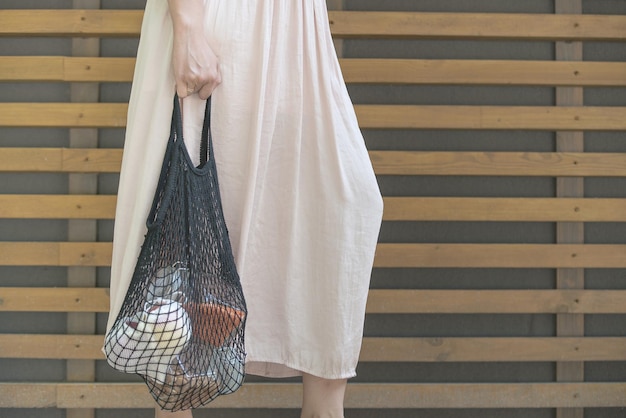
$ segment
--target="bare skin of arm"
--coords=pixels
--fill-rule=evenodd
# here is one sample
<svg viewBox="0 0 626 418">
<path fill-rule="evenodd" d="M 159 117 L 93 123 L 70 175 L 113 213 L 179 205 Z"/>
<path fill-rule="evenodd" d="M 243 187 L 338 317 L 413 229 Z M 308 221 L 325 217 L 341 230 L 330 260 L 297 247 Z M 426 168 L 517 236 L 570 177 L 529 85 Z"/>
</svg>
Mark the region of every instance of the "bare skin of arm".
<svg viewBox="0 0 626 418">
<path fill-rule="evenodd" d="M 169 9 L 173 24 L 174 38 L 172 59 L 177 92 L 180 98 L 196 93 L 203 99 L 207 99 L 213 91 L 221 82 L 221 77 L 218 58 L 212 49 L 205 34 L 203 18 L 204 14 L 204 5 L 202 0 L 168 0 Z"/>
</svg>

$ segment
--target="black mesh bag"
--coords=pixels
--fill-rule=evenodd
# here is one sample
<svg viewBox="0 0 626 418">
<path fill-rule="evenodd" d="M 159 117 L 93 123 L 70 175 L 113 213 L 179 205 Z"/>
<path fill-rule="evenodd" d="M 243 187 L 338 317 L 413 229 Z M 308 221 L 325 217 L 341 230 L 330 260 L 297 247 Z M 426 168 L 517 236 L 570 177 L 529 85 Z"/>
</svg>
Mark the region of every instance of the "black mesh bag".
<svg viewBox="0 0 626 418">
<path fill-rule="evenodd" d="M 147 223 L 147 233 L 121 310 L 105 339 L 105 351 L 109 365 L 120 371 L 139 374 L 145 381 L 151 393 L 161 408 L 173 411 L 199 407 L 220 395 L 232 393 L 240 387 L 244 378 L 244 332 L 247 310 L 223 215 L 210 130 L 210 99 L 207 103 L 201 145 L 201 163 L 197 167 L 192 163 L 183 140 L 179 99 L 175 97 L 171 129 L 159 181 Z"/>
</svg>

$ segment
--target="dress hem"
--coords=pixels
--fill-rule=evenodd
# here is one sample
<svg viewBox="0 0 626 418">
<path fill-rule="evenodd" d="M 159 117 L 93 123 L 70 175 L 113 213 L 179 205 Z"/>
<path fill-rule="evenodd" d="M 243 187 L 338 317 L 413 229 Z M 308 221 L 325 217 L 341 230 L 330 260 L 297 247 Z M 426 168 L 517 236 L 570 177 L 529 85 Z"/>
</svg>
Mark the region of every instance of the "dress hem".
<svg viewBox="0 0 626 418">
<path fill-rule="evenodd" d="M 294 364 L 290 365 L 288 362 L 280 363 L 265 361 L 250 361 L 246 363 L 245 368 L 246 374 L 270 378 L 280 378 L 299 377 L 306 373 L 318 377 L 331 380 L 348 379 L 355 377 L 357 373 L 353 370 L 349 372 L 327 374 L 321 374 L 317 371 L 311 370 L 305 367 L 297 366 Z"/>
</svg>

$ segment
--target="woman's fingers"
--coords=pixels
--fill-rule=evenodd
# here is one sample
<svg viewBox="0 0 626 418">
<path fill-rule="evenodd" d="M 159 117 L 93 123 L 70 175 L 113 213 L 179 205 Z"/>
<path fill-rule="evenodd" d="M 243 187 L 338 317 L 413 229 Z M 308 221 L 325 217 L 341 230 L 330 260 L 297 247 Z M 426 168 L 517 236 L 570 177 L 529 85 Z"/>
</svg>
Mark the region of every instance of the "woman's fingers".
<svg viewBox="0 0 626 418">
<path fill-rule="evenodd" d="M 184 59 L 181 63 L 174 63 L 181 68 L 175 72 L 177 94 L 182 98 L 198 93 L 201 98 L 205 99 L 209 97 L 214 89 L 221 83 L 222 79 L 218 64 L 216 59 L 207 60 L 208 64 L 204 67 L 198 64 L 190 66 L 186 64 Z"/>
<path fill-rule="evenodd" d="M 219 61 L 204 33 L 202 26 L 198 25 L 193 28 L 174 32 L 173 52 L 172 60 L 177 94 L 182 98 L 197 93 L 205 100 L 220 83 L 222 79 L 219 66 Z"/>
<path fill-rule="evenodd" d="M 198 93 L 201 98 L 205 99 L 209 97 L 213 91 L 222 81 L 221 75 L 218 65 L 213 71 L 206 71 L 200 75 L 193 75 L 185 76 L 185 70 L 181 76 L 176 76 L 176 89 L 178 96 L 182 98 Z"/>
<path fill-rule="evenodd" d="M 215 77 L 214 77 L 209 81 L 205 83 L 199 88 L 196 90 L 198 94 L 201 99 L 206 100 L 212 93 L 215 89 L 221 82 L 221 75 L 218 69 L 218 72 Z"/>
<path fill-rule="evenodd" d="M 190 95 L 185 83 L 181 81 L 177 81 L 176 84 L 176 91 L 179 98 L 184 98 Z"/>
</svg>

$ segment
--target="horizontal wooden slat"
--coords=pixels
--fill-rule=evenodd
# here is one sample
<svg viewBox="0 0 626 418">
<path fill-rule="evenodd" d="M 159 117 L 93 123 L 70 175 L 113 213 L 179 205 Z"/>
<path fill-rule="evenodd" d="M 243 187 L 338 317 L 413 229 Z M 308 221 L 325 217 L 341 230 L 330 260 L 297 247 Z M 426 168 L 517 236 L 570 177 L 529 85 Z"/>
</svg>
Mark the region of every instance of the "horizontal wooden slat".
<svg viewBox="0 0 626 418">
<path fill-rule="evenodd" d="M 110 195 L 0 195 L 0 218 L 17 219 L 26 219 L 30 218 L 41 219 L 113 219 L 115 214 L 116 196 Z"/>
<path fill-rule="evenodd" d="M 488 39 L 567 40 L 600 40 L 617 41 L 626 39 L 626 20 L 625 16 L 589 15 L 511 14 L 485 13 L 435 13 L 413 12 L 361 12 L 331 11 L 329 15 L 331 30 L 335 37 L 373 37 L 430 38 L 447 39 L 451 38 Z M 0 14 L 0 35 L 11 36 L 139 36 L 143 11 L 137 10 L 2 10 Z"/>
<path fill-rule="evenodd" d="M 345 402 L 346 409 L 469 408 L 530 408 L 585 407 L 622 407 L 626 405 L 626 382 L 594 382 L 588 383 L 432 383 L 425 384 L 413 383 L 353 383 L 348 385 Z M 45 407 L 68 408 L 120 408 L 154 408 L 154 402 L 143 383 L 21 383 L 7 382 L 0 384 L 0 405 L 9 408 L 41 408 Z M 299 383 L 246 383 L 236 394 L 220 397 L 206 408 L 285 408 L 298 409 L 301 403 L 302 389 Z"/>
<path fill-rule="evenodd" d="M 446 39 L 452 38 L 481 39 L 569 40 L 597 40 L 618 41 L 626 39 L 626 16 L 582 15 L 517 14 L 480 13 L 435 13 L 413 12 L 345 12 L 330 12 L 331 29 L 335 37 L 386 37 Z"/>
<path fill-rule="evenodd" d="M 378 289 L 370 291 L 367 308 L 368 314 L 521 314 L 565 313 L 622 314 L 626 313 L 626 291 L 618 290 L 441 290 Z M 108 289 L 100 288 L 26 288 L 0 287 L 0 312 L 107 312 L 109 305 Z"/>
<path fill-rule="evenodd" d="M 385 197 L 384 202 L 384 220 L 391 221 L 480 221 L 484 222 L 503 221 L 559 222 L 626 222 L 626 199 L 584 198 L 476 198 L 432 197 Z"/>
<path fill-rule="evenodd" d="M 445 105 L 429 106 L 397 105 L 355 105 L 361 128 L 382 129 L 423 129 L 514 130 L 595 130 L 599 131 L 626 130 L 626 107 L 557 107 L 535 106 L 449 106 Z M 125 127 L 127 104 L 121 103 L 0 103 L 0 126 L 15 127 Z"/>
<path fill-rule="evenodd" d="M 126 124 L 127 104 L 123 103 L 0 103 L 0 126 L 19 127 L 66 127 L 89 128 L 123 128 Z"/>
<path fill-rule="evenodd" d="M 384 197 L 384 221 L 480 221 L 484 222 L 505 221 L 544 222 L 626 222 L 626 199 L 606 198 L 495 198 L 416 197 Z M 113 219 L 115 214 L 116 196 L 110 195 L 0 195 L 0 218 L 15 219 Z"/>
<path fill-rule="evenodd" d="M 111 262 L 111 256 L 112 246 L 110 242 L 0 242 L 0 266 L 6 266 L 10 265 L 17 266 L 109 266 Z"/>
<path fill-rule="evenodd" d="M 367 308 L 368 314 L 387 314 L 391 313 L 404 314 L 420 313 L 425 314 L 442 314 L 446 313 L 465 314 L 525 314 L 548 313 L 592 313 L 599 314 L 616 313 L 621 314 L 626 313 L 626 291 L 614 290 L 459 290 L 389 290 L 370 290 Z"/>
<path fill-rule="evenodd" d="M 76 287 L 66 288 L 44 288 L 26 287 L 22 288 L 6 287 L 0 287 L 0 312 L 108 312 L 109 306 L 109 288 L 80 288 Z"/>
<path fill-rule="evenodd" d="M 514 337 L 514 338 L 491 337 L 487 338 L 364 338 L 360 358 L 360 362 L 474 362 L 579 361 L 622 361 L 626 359 L 626 338 L 613 337 L 579 338 L 555 338 L 551 337 L 535 338 Z"/>
<path fill-rule="evenodd" d="M 626 268 L 626 245 L 540 244 L 398 244 L 384 243 L 378 245 L 374 265 L 379 268 L 400 267 L 427 268 Z"/>
<path fill-rule="evenodd" d="M 346 83 L 356 83 L 474 85 L 523 85 L 546 86 L 626 86 L 626 63 L 616 62 L 532 61 L 494 60 L 427 60 L 405 59 L 341 59 L 341 64 Z M 0 80 L 12 81 L 107 82 L 128 82 L 132 81 L 135 58 L 67 57 L 42 57 L 0 57 Z"/>
<path fill-rule="evenodd" d="M 103 345 L 104 335 L 57 335 L 45 334 L 41 335 L 37 334 L 0 334 L 0 358 L 50 359 L 73 359 L 104 360 L 104 355 L 101 349 Z"/>
<path fill-rule="evenodd" d="M 22 81 L 87 82 L 128 82 L 132 80 L 135 62 L 134 58 L 73 57 L 53 56 L 27 56 L 23 57 L 3 56 L 0 60 L 0 80 L 7 81 Z"/>
<path fill-rule="evenodd" d="M 64 57 L 23 56 L 18 57 L 8 56 L 0 56 L 0 80 L 5 81 L 64 81 Z"/>
<path fill-rule="evenodd" d="M 370 151 L 369 155 L 377 175 L 435 175 L 442 176 L 453 175 L 476 176 L 537 176 L 560 177 L 574 176 L 591 177 L 615 177 L 626 176 L 626 154 L 616 153 L 549 153 L 527 152 L 442 152 L 420 151 Z M 55 148 L 0 148 L 0 172 L 88 172 L 111 173 L 120 172 L 122 149 L 77 149 Z"/>
<path fill-rule="evenodd" d="M 0 385 L 0 404 L 5 408 L 55 408 L 57 404 L 57 384 L 53 383 L 24 383 L 2 382 Z"/>
<path fill-rule="evenodd" d="M 405 244 L 383 243 L 378 245 L 374 265 L 379 268 L 398 268 L 403 267 L 426 268 L 626 268 L 626 245 L 612 244 L 434 244 Z M 44 266 L 109 266 L 111 261 L 111 242 L 0 242 L 0 266 L 21 266 L 25 265 Z"/>
<path fill-rule="evenodd" d="M 589 177 L 613 177 L 626 175 L 626 154 L 620 153 L 576 153 L 502 152 L 451 152 L 429 151 L 370 151 L 369 155 L 377 175 L 426 175 L 445 176 L 449 175 L 468 176 L 537 176 L 560 177 L 574 176 Z"/>
<path fill-rule="evenodd" d="M 538 86 L 626 86 L 626 63 L 610 62 L 541 61 L 507 60 L 433 60 L 389 59 L 343 59 L 341 62 L 343 74 L 347 83 L 372 83 L 446 85 L 513 85 Z"/>
<path fill-rule="evenodd" d="M 144 10 L 44 10 L 23 9 L 19 10 L 0 10 L 0 35 L 9 36 L 70 36 L 93 37 L 108 37 L 112 36 L 125 37 L 137 37 L 140 31 Z"/>
<path fill-rule="evenodd" d="M 530 338 L 521 337 L 445 338 L 370 338 L 364 338 L 360 358 L 360 362 L 486 362 L 491 361 L 514 362 L 591 361 L 626 361 L 626 338 L 614 337 L 591 337 L 581 338 L 544 337 Z M 101 350 L 104 335 L 45 335 L 23 334 L 0 334 L 0 358 L 47 359 L 74 359 L 103 360 L 104 356 Z"/>
<path fill-rule="evenodd" d="M 548 131 L 591 130 L 605 131 L 616 130 L 626 130 L 626 107 L 556 107 L 534 106 L 449 106 L 445 105 L 427 106 L 397 105 L 356 105 L 355 109 L 362 128 L 379 129 L 445 129 L 484 130 L 544 130 Z"/>
<path fill-rule="evenodd" d="M 58 148 L 0 148 L 0 172 L 65 172 L 118 173 L 121 167 L 122 149 L 80 149 Z"/>
</svg>

